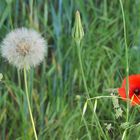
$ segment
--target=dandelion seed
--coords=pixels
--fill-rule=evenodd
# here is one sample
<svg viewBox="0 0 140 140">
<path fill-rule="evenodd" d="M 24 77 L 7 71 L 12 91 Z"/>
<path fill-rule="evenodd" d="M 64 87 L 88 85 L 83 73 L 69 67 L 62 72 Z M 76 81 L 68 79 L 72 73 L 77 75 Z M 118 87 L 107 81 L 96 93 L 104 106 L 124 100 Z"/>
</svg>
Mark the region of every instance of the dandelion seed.
<svg viewBox="0 0 140 140">
<path fill-rule="evenodd" d="M 12 64 L 18 68 L 18 69 L 22 69 L 24 68 L 29 69 L 30 67 L 34 67 L 40 63 L 43 59 L 46 51 L 46 43 L 44 39 L 39 33 L 34 30 L 25 28 L 19 28 L 12 31 L 8 34 L 7 34 L 2 43 L 2 56 L 8 60 L 10 64 Z"/>
</svg>

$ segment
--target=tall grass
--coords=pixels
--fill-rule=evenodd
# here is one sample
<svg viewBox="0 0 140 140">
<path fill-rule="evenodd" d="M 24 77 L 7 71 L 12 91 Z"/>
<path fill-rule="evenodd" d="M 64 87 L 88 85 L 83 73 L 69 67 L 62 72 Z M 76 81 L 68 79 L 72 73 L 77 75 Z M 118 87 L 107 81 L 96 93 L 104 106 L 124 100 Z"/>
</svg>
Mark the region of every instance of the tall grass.
<svg viewBox="0 0 140 140">
<path fill-rule="evenodd" d="M 29 97 L 39 140 L 95 140 L 99 139 L 115 140 L 119 140 L 124 138 L 130 140 L 134 138 L 140 139 L 139 134 L 140 128 L 139 121 L 140 117 L 139 112 L 139 107 L 133 107 L 129 109 L 128 119 L 126 123 L 126 110 L 127 112 L 126 102 L 119 100 L 123 113 L 121 117 L 117 119 L 115 113 L 112 102 L 112 98 L 106 89 L 111 88 L 116 88 L 120 86 L 123 78 L 126 76 L 126 64 L 124 38 L 124 29 L 122 11 L 119 0 L 115 1 L 105 0 L 100 1 L 98 0 L 76 0 L 65 1 L 61 0 L 33 0 L 29 1 L 15 0 L 0 0 L 0 42 L 11 29 L 23 26 L 35 28 L 41 32 L 48 42 L 48 52 L 44 61 L 37 69 L 32 69 L 28 74 L 29 80 L 28 78 Z M 5 60 L 1 58 L 0 72 L 4 75 L 2 82 L 0 84 L 0 140 L 34 140 L 34 135 L 30 121 L 27 104 L 24 93 L 24 79 L 22 70 L 18 75 L 18 71 L 13 67 L 8 64 Z M 127 42 L 129 47 L 128 51 L 129 57 L 129 73 L 131 74 L 140 72 L 139 61 L 140 56 L 139 52 L 140 40 L 140 6 L 139 8 L 140 1 L 122 0 L 123 7 L 125 15 L 126 35 Z M 86 82 L 93 107 L 92 110 L 88 105 L 83 118 L 82 117 L 83 108 L 86 101 L 86 95 L 80 66 L 78 62 L 77 48 L 71 36 L 71 32 L 73 25 L 75 13 L 77 9 L 80 11 L 82 18 L 82 22 L 84 26 L 85 35 L 82 41 L 80 54 L 82 58 L 82 63 Z M 111 124 L 111 128 L 109 131 L 106 124 Z"/>
</svg>

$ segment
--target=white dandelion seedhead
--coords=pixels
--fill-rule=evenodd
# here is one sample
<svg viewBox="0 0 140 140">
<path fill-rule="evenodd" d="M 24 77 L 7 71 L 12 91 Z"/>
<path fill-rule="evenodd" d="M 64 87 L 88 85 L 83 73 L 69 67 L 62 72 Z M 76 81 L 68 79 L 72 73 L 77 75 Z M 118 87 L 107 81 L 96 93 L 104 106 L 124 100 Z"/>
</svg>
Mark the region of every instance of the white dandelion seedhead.
<svg viewBox="0 0 140 140">
<path fill-rule="evenodd" d="M 2 56 L 8 60 L 8 61 L 19 69 L 23 69 L 24 68 L 28 69 L 37 65 L 43 60 L 46 50 L 46 43 L 43 37 L 37 32 L 32 29 L 23 28 L 19 28 L 14 30 L 8 34 L 7 35 L 4 39 L 2 43 Z"/>
</svg>

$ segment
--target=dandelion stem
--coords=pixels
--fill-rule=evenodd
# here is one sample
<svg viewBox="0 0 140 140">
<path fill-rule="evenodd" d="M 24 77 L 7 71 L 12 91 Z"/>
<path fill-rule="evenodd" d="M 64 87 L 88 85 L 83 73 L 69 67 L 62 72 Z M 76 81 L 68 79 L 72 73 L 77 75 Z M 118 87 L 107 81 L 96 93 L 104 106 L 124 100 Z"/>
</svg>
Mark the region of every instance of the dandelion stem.
<svg viewBox="0 0 140 140">
<path fill-rule="evenodd" d="M 76 42 L 77 47 L 78 57 L 80 65 L 82 76 L 85 90 L 86 90 L 87 97 L 90 98 L 88 89 L 86 81 L 84 72 L 83 67 L 82 61 L 81 54 L 80 42 Z"/>
<path fill-rule="evenodd" d="M 120 4 L 122 12 L 123 19 L 124 33 L 125 48 L 125 52 L 126 66 L 126 86 L 127 100 L 129 97 L 129 78 L 128 80 L 129 74 L 129 68 L 128 53 L 128 47 L 127 42 L 126 31 L 126 27 L 125 16 L 123 7 L 122 0 L 120 0 Z M 129 113 L 130 105 L 128 101 L 127 102 L 127 110 L 126 119 L 127 123 L 128 121 L 129 117 L 128 119 Z"/>
<path fill-rule="evenodd" d="M 18 84 L 21 89 L 21 82 L 20 71 L 21 70 L 17 69 L 18 79 Z"/>
<path fill-rule="evenodd" d="M 81 54 L 81 48 L 80 41 L 76 41 L 77 49 L 78 57 L 80 65 L 81 73 L 82 73 L 82 77 L 84 85 L 84 87 L 86 92 L 87 98 L 86 96 L 87 100 L 88 101 L 89 101 L 89 105 L 92 111 L 93 109 L 94 108 L 92 103 L 91 100 L 89 100 L 90 98 L 90 97 L 87 85 L 84 72 L 82 61 Z M 101 126 L 97 116 L 95 111 L 94 113 L 93 111 L 94 119 L 95 119 L 97 124 L 99 127 L 101 133 L 105 140 L 107 139 L 107 138 Z"/>
<path fill-rule="evenodd" d="M 30 26 L 33 26 L 33 0 L 30 0 L 30 4 L 29 2 L 30 8 L 30 13 L 29 17 L 30 21 Z"/>
<path fill-rule="evenodd" d="M 84 33 L 82 25 L 79 11 L 77 11 L 76 14 L 75 18 L 75 22 L 72 32 L 72 36 L 74 39 L 76 43 L 77 50 L 78 56 L 80 67 L 81 72 L 82 76 L 82 79 L 83 81 L 86 94 L 87 103 L 86 104 L 88 103 L 88 102 L 87 102 L 90 97 L 89 92 L 87 85 L 86 79 L 85 76 L 82 62 L 81 53 L 81 41 L 84 35 Z M 100 124 L 100 123 L 96 114 L 97 113 L 93 111 L 94 108 L 93 104 L 92 104 L 91 100 L 89 100 L 89 104 L 90 107 L 93 112 L 93 116 L 94 116 L 92 119 L 92 123 L 94 118 L 96 123 L 99 126 L 100 132 L 102 136 L 103 136 L 105 140 L 107 139 L 105 134 Z M 89 135 L 89 139 L 91 139 L 90 136 L 87 125 L 86 123 L 85 125 L 87 129 L 87 131 Z M 84 108 L 84 111 L 82 116 L 83 116 L 83 120 L 84 118 L 84 114 L 86 110 L 86 108 Z M 85 121 L 84 122 L 85 124 Z"/>
<path fill-rule="evenodd" d="M 28 107 L 31 121 L 34 133 L 35 139 L 36 140 L 38 140 L 36 131 L 34 122 L 32 113 L 31 108 L 30 101 L 29 100 L 29 96 L 27 82 L 27 77 L 26 70 L 24 67 L 24 76 L 25 88 L 25 92 L 26 94 Z"/>
</svg>

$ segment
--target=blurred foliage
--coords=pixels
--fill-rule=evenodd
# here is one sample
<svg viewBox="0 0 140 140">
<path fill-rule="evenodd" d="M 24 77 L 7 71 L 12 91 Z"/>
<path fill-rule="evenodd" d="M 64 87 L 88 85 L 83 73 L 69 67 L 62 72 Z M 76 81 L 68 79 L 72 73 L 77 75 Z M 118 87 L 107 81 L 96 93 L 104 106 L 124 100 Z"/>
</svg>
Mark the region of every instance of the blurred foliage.
<svg viewBox="0 0 140 140">
<path fill-rule="evenodd" d="M 110 96 L 110 93 L 105 92 L 105 89 L 119 87 L 121 84 L 122 78 L 125 77 L 125 66 L 124 45 L 123 26 L 122 15 L 119 0 L 114 1 L 106 0 L 0 0 L 0 42 L 4 38 L 6 34 L 15 28 L 24 26 L 38 30 L 46 39 L 48 43 L 48 52 L 44 61 L 40 66 L 28 73 L 29 78 L 30 96 L 37 132 L 40 140 L 93 140 L 102 139 L 117 140 L 121 139 L 124 130 L 121 126 L 125 121 L 126 103 L 121 100 L 119 100 L 121 106 L 123 110 L 123 117 L 116 119 L 111 98 L 102 98 L 97 100 L 96 113 L 88 105 L 83 120 L 82 117 L 82 112 L 84 104 L 86 101 L 82 77 L 78 60 L 76 45 L 72 39 L 71 34 L 75 13 L 77 9 L 80 11 L 84 28 L 85 35 L 82 41 L 82 51 L 81 53 L 85 76 L 91 98 L 98 96 Z M 27 104 L 25 99 L 23 79 L 23 72 L 19 71 L 19 77 L 16 69 L 10 65 L 2 58 L 0 58 L 1 62 L 0 71 L 3 75 L 2 81 L 0 84 L 0 140 L 33 140 L 33 133 L 29 119 Z M 140 61 L 139 57 L 140 43 L 140 0 L 130 1 L 132 0 L 123 0 L 127 32 L 127 40 L 129 47 L 129 60 L 130 74 L 140 73 Z M 140 129 L 138 122 L 140 118 L 138 108 L 131 108 L 127 136 L 126 138 L 130 140 L 134 138 L 138 138 Z M 106 129 L 106 123 L 111 124 L 111 130 Z M 21 86 L 20 88 L 18 78 L 20 77 Z M 94 100 L 92 100 L 93 106 L 94 104 Z"/>
</svg>

